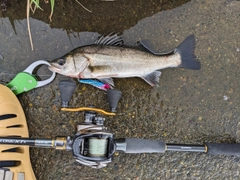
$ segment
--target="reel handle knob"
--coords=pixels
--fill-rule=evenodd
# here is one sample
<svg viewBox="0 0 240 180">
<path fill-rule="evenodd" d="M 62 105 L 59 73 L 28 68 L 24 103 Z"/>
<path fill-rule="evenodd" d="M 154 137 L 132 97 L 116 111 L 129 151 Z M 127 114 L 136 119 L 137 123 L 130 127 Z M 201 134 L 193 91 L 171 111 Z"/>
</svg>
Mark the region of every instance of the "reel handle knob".
<svg viewBox="0 0 240 180">
<path fill-rule="evenodd" d="M 120 90 L 114 89 L 108 89 L 107 92 L 107 96 L 111 112 L 116 112 L 116 111 L 118 104 L 118 103 L 121 97 L 122 93 Z"/>
<path fill-rule="evenodd" d="M 69 106 L 68 104 L 71 99 L 71 98 L 76 87 L 77 86 L 75 81 L 69 79 L 67 80 L 62 80 L 60 81 L 58 86 L 60 90 L 61 99 L 62 103 L 62 107 L 64 107 L 64 108 Z"/>
</svg>

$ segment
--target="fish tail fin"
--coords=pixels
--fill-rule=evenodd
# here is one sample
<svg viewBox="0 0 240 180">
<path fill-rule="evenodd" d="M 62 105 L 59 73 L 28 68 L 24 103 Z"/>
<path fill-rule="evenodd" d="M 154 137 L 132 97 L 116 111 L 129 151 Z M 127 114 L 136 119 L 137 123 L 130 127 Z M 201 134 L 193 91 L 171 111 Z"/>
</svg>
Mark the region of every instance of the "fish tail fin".
<svg viewBox="0 0 240 180">
<path fill-rule="evenodd" d="M 188 69 L 197 70 L 201 69 L 201 65 L 199 61 L 197 60 L 195 54 L 194 56 L 195 43 L 195 39 L 194 35 L 191 35 L 185 39 L 177 48 L 175 53 L 179 53 L 181 57 L 181 64 L 178 66 L 180 67 Z"/>
</svg>

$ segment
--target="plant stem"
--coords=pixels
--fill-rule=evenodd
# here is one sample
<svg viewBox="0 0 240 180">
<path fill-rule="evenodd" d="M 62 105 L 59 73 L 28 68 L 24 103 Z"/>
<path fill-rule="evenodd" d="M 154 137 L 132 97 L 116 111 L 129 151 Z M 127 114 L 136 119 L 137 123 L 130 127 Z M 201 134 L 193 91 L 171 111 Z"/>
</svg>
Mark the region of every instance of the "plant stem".
<svg viewBox="0 0 240 180">
<path fill-rule="evenodd" d="M 27 17 L 27 24 L 29 37 L 32 51 L 34 50 L 33 45 L 31 33 L 30 26 L 29 18 L 30 10 L 30 0 L 27 0 L 27 10 L 26 8 L 27 15 L 26 13 Z"/>
</svg>

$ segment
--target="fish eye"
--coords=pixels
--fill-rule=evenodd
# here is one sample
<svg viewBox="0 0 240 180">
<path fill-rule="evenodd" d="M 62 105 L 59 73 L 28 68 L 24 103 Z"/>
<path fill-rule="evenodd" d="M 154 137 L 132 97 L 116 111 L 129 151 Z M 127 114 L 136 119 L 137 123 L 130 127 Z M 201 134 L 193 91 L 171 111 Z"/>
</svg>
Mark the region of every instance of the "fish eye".
<svg viewBox="0 0 240 180">
<path fill-rule="evenodd" d="M 63 66 L 65 63 L 66 62 L 65 59 L 59 59 L 58 62 L 59 65 Z"/>
</svg>

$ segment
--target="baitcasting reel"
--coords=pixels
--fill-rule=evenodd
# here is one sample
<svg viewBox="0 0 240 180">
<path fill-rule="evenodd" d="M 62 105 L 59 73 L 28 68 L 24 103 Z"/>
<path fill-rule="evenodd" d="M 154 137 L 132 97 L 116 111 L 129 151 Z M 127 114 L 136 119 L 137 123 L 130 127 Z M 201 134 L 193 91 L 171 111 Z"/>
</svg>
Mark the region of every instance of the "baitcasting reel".
<svg viewBox="0 0 240 180">
<path fill-rule="evenodd" d="M 71 145 L 72 149 L 73 155 L 77 162 L 94 168 L 101 168 L 107 166 L 107 164 L 111 162 L 114 154 L 116 150 L 116 144 L 114 140 L 114 135 L 109 131 L 107 129 L 103 124 L 105 120 L 105 118 L 97 115 L 95 112 L 91 111 L 87 111 L 84 115 L 85 119 L 84 123 L 77 126 L 77 133 L 73 140 Z"/>
</svg>

